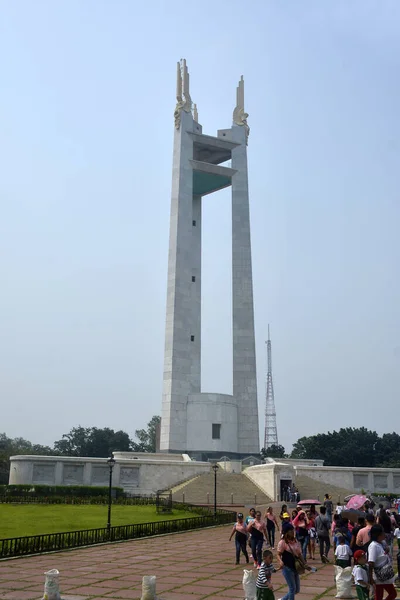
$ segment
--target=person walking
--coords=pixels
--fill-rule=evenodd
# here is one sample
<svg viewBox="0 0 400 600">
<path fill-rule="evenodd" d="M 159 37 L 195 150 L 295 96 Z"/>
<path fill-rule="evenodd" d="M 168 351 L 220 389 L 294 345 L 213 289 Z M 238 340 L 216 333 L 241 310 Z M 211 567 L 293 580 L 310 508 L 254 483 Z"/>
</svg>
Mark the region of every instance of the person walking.
<svg viewBox="0 0 400 600">
<path fill-rule="evenodd" d="M 370 585 L 375 584 L 375 600 L 383 600 L 383 593 L 387 592 L 386 600 L 394 600 L 397 596 L 397 592 L 394 585 L 395 575 L 392 565 L 392 559 L 385 551 L 383 544 L 385 540 L 385 532 L 382 526 L 378 524 L 372 526 L 370 530 L 371 543 L 368 548 L 369 580 Z"/>
<path fill-rule="evenodd" d="M 275 542 L 275 532 L 277 528 L 279 532 L 279 526 L 275 516 L 273 513 L 273 509 L 270 505 L 267 510 L 264 516 L 265 522 L 266 520 L 268 538 L 269 544 L 272 550 L 274 550 Z"/>
<path fill-rule="evenodd" d="M 321 505 L 320 509 L 320 513 L 316 520 L 316 527 L 319 544 L 320 555 L 322 563 L 329 563 L 328 555 L 330 548 L 330 522 L 326 515 L 326 507 Z"/>
<path fill-rule="evenodd" d="M 303 557 L 305 561 L 307 557 L 307 548 L 309 540 L 308 526 L 309 522 L 308 518 L 304 510 L 300 510 L 296 517 L 295 517 L 293 521 L 293 525 L 296 530 L 296 537 L 300 544 L 302 549 Z"/>
<path fill-rule="evenodd" d="M 255 515 L 255 519 L 249 523 L 248 527 L 248 531 L 251 535 L 251 542 L 252 554 L 254 562 L 254 567 L 260 568 L 262 561 L 262 550 L 264 539 L 267 541 L 267 533 L 266 526 L 265 522 L 261 520 L 261 512 L 257 511 Z"/>
<path fill-rule="evenodd" d="M 271 580 L 271 575 L 276 572 L 276 570 L 272 563 L 273 557 L 273 553 L 269 550 L 265 550 L 263 553 L 263 561 L 260 569 L 258 575 L 256 583 L 256 600 L 274 600 L 273 586 Z"/>
<path fill-rule="evenodd" d="M 316 519 L 318 515 L 318 513 L 315 505 L 311 505 L 309 510 L 310 516 L 310 518 Z"/>
<path fill-rule="evenodd" d="M 245 522 L 247 528 L 251 521 L 253 521 L 255 518 L 256 511 L 254 507 L 253 507 L 249 509 L 249 515 L 246 517 Z M 248 545 L 251 551 L 252 546 L 251 545 L 251 532 L 248 537 Z M 253 558 L 253 556 L 254 555 L 250 554 L 250 558 Z"/>
<path fill-rule="evenodd" d="M 294 600 L 296 594 L 300 593 L 300 578 L 296 568 L 296 559 L 301 560 L 304 564 L 304 569 L 311 570 L 311 568 L 304 561 L 300 544 L 295 538 L 295 533 L 292 525 L 286 532 L 278 544 L 277 551 L 278 563 L 282 570 L 283 575 L 288 586 L 288 593 L 279 600 Z"/>
<path fill-rule="evenodd" d="M 316 517 L 310 510 L 307 516 L 309 520 L 308 527 L 309 540 L 308 544 L 309 554 L 309 558 L 313 560 L 315 559 L 315 554 L 316 536 L 317 538 L 315 522 Z"/>
<path fill-rule="evenodd" d="M 357 596 L 358 600 L 369 600 L 369 588 L 370 588 L 368 576 L 367 558 L 366 553 L 362 550 L 357 550 L 354 554 L 354 559 L 355 565 L 353 569 L 352 573 L 356 588 Z"/>
<path fill-rule="evenodd" d="M 337 544 L 335 552 L 336 561 L 336 565 L 345 568 L 351 565 L 351 557 L 353 553 L 349 546 L 346 542 L 345 538 L 341 533 L 337 537 Z"/>
<path fill-rule="evenodd" d="M 230 542 L 234 534 L 235 536 L 236 558 L 236 565 L 240 565 L 240 553 L 242 552 L 245 558 L 247 565 L 249 562 L 249 558 L 246 547 L 247 537 L 247 528 L 242 513 L 237 513 L 237 521 L 233 527 L 229 540 Z"/>
<path fill-rule="evenodd" d="M 279 515 L 280 520 L 283 521 L 283 516 L 288 510 L 287 504 L 282 504 L 281 511 Z"/>
<path fill-rule="evenodd" d="M 352 533 L 352 538 L 350 543 L 350 547 L 352 550 L 355 556 L 355 552 L 362 549 L 361 547 L 357 546 L 357 542 L 356 542 L 358 534 L 365 526 L 366 522 L 365 521 L 365 517 L 358 517 L 358 521 L 357 525 L 353 528 Z"/>
<path fill-rule="evenodd" d="M 385 535 L 385 540 L 390 549 L 392 554 L 393 534 L 393 530 L 394 528 L 391 520 L 389 515 L 385 509 L 381 508 L 378 515 L 377 519 L 377 523 L 381 525 L 384 531 Z"/>
<path fill-rule="evenodd" d="M 357 535 L 356 540 L 356 545 L 358 549 L 362 549 L 367 552 L 370 541 L 370 531 L 372 527 L 375 523 L 375 519 L 374 515 L 370 513 L 366 515 L 366 526 L 360 529 Z"/>
<path fill-rule="evenodd" d="M 333 503 L 329 495 L 330 494 L 325 494 L 324 505 L 324 506 L 326 509 L 326 516 L 329 520 L 331 524 L 332 522 L 333 508 Z"/>
</svg>

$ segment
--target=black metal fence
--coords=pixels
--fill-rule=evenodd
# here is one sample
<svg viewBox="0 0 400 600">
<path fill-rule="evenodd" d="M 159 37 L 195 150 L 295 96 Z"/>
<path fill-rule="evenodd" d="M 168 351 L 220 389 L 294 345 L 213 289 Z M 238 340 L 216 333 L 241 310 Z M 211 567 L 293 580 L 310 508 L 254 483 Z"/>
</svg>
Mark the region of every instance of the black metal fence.
<svg viewBox="0 0 400 600">
<path fill-rule="evenodd" d="M 0 559 L 36 554 L 54 551 L 58 551 L 109 542 L 128 540 L 164 534 L 173 533 L 207 527 L 208 526 L 233 523 L 235 517 L 235 513 L 219 509 L 216 516 L 210 514 L 206 515 L 181 519 L 111 527 L 110 530 L 102 528 L 39 535 L 4 539 L 0 540 Z"/>
<path fill-rule="evenodd" d="M 108 504 L 108 495 L 102 496 L 95 496 L 91 497 L 85 496 L 80 497 L 78 496 L 31 496 L 25 495 L 21 496 L 3 495 L 0 498 L 0 504 L 66 504 L 87 505 Z M 113 498 L 112 503 L 118 505 L 154 505 L 157 501 L 157 495 L 152 495 L 150 496 L 140 496 Z"/>
</svg>

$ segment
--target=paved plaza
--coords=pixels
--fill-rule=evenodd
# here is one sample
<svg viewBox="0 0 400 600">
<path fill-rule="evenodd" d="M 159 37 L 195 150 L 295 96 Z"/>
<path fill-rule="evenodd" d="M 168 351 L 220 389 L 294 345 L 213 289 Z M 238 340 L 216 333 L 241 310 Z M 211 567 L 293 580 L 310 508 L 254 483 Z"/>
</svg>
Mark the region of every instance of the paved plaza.
<svg viewBox="0 0 400 600">
<path fill-rule="evenodd" d="M 242 585 L 243 569 L 246 565 L 235 566 L 234 542 L 228 542 L 231 525 L 171 535 L 87 548 L 65 552 L 4 561 L 0 562 L 0 599 L 15 600 L 39 600 L 42 596 L 44 581 L 44 571 L 55 568 L 60 571 L 61 593 L 63 600 L 139 600 L 141 596 L 141 583 L 143 575 L 157 575 L 157 593 L 159 600 L 223 600 L 244 598 Z M 319 571 L 302 576 L 301 593 L 296 596 L 296 600 L 313 600 L 317 598 L 334 596 L 333 565 L 322 565 L 318 559 L 311 562 Z M 276 573 L 273 577 L 276 600 L 286 593 L 287 588 L 281 573 Z"/>
</svg>

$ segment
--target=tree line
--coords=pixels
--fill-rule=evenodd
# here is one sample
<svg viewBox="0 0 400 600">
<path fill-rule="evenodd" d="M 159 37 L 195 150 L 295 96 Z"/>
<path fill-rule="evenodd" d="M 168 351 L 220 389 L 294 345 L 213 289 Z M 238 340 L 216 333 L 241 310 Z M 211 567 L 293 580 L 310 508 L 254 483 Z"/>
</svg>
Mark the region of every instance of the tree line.
<svg viewBox="0 0 400 600">
<path fill-rule="evenodd" d="M 156 452 L 156 430 L 162 419 L 158 416 L 153 416 L 147 425 L 146 429 L 135 430 L 135 439 L 131 439 L 127 433 L 121 430 L 115 431 L 109 428 L 85 427 L 79 426 L 72 428 L 70 432 L 63 435 L 61 439 L 54 442 L 53 447 L 33 443 L 23 438 L 10 438 L 4 433 L 0 433 L 0 484 L 8 484 L 9 478 L 9 458 L 14 455 L 45 455 L 87 457 L 108 457 L 112 451 Z"/>
<path fill-rule="evenodd" d="M 295 441 L 291 454 L 286 454 L 284 446 L 274 445 L 267 449 L 263 448 L 261 452 L 263 457 L 269 456 L 273 458 L 314 459 L 323 459 L 326 466 L 360 467 L 372 467 L 393 468 L 400 467 L 400 435 L 396 433 L 385 433 L 380 437 L 376 431 L 371 431 L 364 427 L 356 428 L 348 427 L 335 431 L 308 436 L 304 436 Z"/>
</svg>

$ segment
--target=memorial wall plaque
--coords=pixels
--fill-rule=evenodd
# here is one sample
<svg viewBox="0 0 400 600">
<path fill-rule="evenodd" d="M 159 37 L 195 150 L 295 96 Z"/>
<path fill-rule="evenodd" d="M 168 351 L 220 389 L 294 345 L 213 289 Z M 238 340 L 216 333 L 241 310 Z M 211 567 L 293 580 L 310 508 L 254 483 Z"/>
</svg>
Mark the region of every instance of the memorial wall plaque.
<svg viewBox="0 0 400 600">
<path fill-rule="evenodd" d="M 362 489 L 368 489 L 368 474 L 360 474 L 354 473 L 353 477 L 354 481 L 354 489 L 359 491 Z"/>
<path fill-rule="evenodd" d="M 124 467 L 120 469 L 120 484 L 127 484 L 133 486 L 139 486 L 139 468 L 135 467 Z"/>
<path fill-rule="evenodd" d="M 108 485 L 109 483 L 109 467 L 105 466 L 94 466 L 93 464 L 92 469 L 92 475 L 91 482 L 92 484 L 103 485 Z"/>
<path fill-rule="evenodd" d="M 63 482 L 65 485 L 74 484 L 83 484 L 84 465 L 76 465 L 64 464 L 63 475 Z"/>
<path fill-rule="evenodd" d="M 33 463 L 33 476 L 32 482 L 33 484 L 37 483 L 37 484 L 41 483 L 46 484 L 55 484 L 55 464 L 37 463 Z"/>
<path fill-rule="evenodd" d="M 375 474 L 373 475 L 374 479 L 374 487 L 376 491 L 385 490 L 387 489 L 387 475 L 379 474 Z"/>
</svg>

